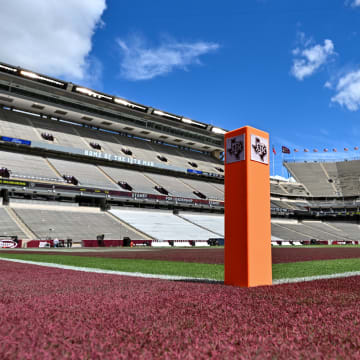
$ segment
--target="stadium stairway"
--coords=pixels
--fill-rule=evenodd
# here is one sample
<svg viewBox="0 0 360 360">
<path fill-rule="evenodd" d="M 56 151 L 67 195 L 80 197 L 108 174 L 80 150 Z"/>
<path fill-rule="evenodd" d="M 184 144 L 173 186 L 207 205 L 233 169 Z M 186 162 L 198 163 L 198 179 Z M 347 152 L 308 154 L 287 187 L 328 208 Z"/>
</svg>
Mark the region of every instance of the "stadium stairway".
<svg viewBox="0 0 360 360">
<path fill-rule="evenodd" d="M 39 237 L 23 222 L 23 221 L 16 213 L 11 207 L 7 206 L 3 207 L 9 216 L 16 224 L 26 236 L 28 238 L 22 240 L 24 240 L 25 241 L 31 239 L 35 239 Z"/>
<path fill-rule="evenodd" d="M 146 174 L 144 173 L 141 174 L 150 182 L 155 186 L 153 187 L 157 186 L 161 186 L 161 184 L 159 184 L 156 182 L 150 177 Z"/>
<path fill-rule="evenodd" d="M 88 142 L 84 139 L 80 133 L 77 128 L 74 127 L 73 130 L 74 132 L 78 137 L 84 145 L 84 148 L 87 149 L 92 149 L 89 143 L 90 142 Z"/>
<path fill-rule="evenodd" d="M 49 158 L 45 158 L 45 160 L 50 168 L 56 173 L 59 178 L 62 178 L 62 174 L 60 174 L 60 173 L 48 159 Z"/>
<path fill-rule="evenodd" d="M 320 166 L 324 172 L 328 180 L 330 185 L 331 185 L 333 189 L 335 194 L 338 192 L 337 188 L 336 188 L 334 183 L 329 181 L 330 179 L 329 173 L 328 172 L 325 167 L 323 163 L 319 163 Z"/>
<path fill-rule="evenodd" d="M 96 166 L 99 171 L 111 182 L 114 183 L 117 187 L 118 185 L 118 183 L 109 175 L 100 167 L 102 166 Z"/>
</svg>

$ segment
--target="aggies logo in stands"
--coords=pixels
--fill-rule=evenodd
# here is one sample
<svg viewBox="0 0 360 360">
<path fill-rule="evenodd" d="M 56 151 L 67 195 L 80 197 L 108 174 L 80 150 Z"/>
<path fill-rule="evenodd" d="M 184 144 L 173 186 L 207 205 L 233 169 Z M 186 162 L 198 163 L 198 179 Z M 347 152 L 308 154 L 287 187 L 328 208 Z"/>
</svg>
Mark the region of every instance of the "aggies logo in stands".
<svg viewBox="0 0 360 360">
<path fill-rule="evenodd" d="M 251 135 L 251 160 L 252 160 L 266 164 L 268 164 L 268 139 L 253 135 Z"/>
<path fill-rule="evenodd" d="M 237 136 L 227 139 L 226 146 L 226 163 L 231 163 L 243 160 L 245 160 L 245 139 L 244 134 Z"/>
</svg>

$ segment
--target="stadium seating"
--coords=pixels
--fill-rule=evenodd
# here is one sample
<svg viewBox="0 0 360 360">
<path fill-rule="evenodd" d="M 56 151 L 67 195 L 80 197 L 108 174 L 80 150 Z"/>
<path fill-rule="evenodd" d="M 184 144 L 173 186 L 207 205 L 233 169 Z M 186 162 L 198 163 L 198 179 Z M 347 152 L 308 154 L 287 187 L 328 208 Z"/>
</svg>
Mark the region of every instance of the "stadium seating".
<svg viewBox="0 0 360 360">
<path fill-rule="evenodd" d="M 155 184 L 145 176 L 144 176 L 142 172 L 133 170 L 123 169 L 104 166 L 99 166 L 99 168 L 103 170 L 113 181 L 117 182 L 122 181 L 128 183 L 132 188 L 134 192 L 139 192 L 153 194 L 159 194 L 155 189 Z"/>
<path fill-rule="evenodd" d="M 52 169 L 48 162 L 44 158 L 37 156 L 6 151 L 0 151 L 0 167 L 5 167 L 11 171 L 11 177 L 24 178 L 29 178 L 43 180 L 59 181 L 63 181 L 61 177 Z"/>
<path fill-rule="evenodd" d="M 308 237 L 308 240 L 312 239 L 323 240 L 341 240 L 340 238 L 333 234 L 329 232 L 325 232 L 325 230 L 323 229 L 319 229 L 319 226 L 315 226 L 307 225 L 304 223 L 297 223 L 295 224 L 281 224 L 281 226 L 293 231 L 299 233 Z"/>
<path fill-rule="evenodd" d="M 121 239 L 125 236 L 138 240 L 148 239 L 165 240 L 206 240 L 224 236 L 224 217 L 220 215 L 201 213 L 194 213 L 182 212 L 176 215 L 168 211 L 148 210 L 144 209 L 138 210 L 128 208 L 114 209 L 107 213 L 101 212 L 95 208 L 84 208 L 73 205 L 71 206 L 54 202 L 17 200 L 13 202 L 11 208 L 0 206 L 0 234 L 11 236 L 17 235 L 22 239 L 30 239 L 29 232 L 32 232 L 37 239 L 45 239 L 49 237 L 57 237 L 63 239 L 70 237 L 76 242 L 89 239 L 95 239 L 97 235 L 104 234 L 106 239 Z M 360 227 L 356 223 L 336 221 L 331 222 L 286 220 L 274 218 L 271 223 L 272 241 L 309 241 L 313 239 L 325 241 L 360 241 Z M 21 229 L 28 228 L 27 234 Z M 17 217 L 11 216 L 11 212 Z"/>
<path fill-rule="evenodd" d="M 276 237 L 283 240 L 300 241 L 307 241 L 311 239 L 312 238 L 298 231 L 299 230 L 301 229 L 291 229 L 283 224 L 284 223 L 276 223 L 272 222 L 271 225 L 271 233 Z"/>
<path fill-rule="evenodd" d="M 41 137 L 40 135 L 33 126 L 33 125 L 24 114 L 17 112 L 13 111 L 9 111 L 0 109 L 0 135 L 23 139 L 35 141 L 41 141 Z"/>
<path fill-rule="evenodd" d="M 345 222 L 336 221 L 332 222 L 326 222 L 326 224 L 345 233 L 346 234 L 346 238 L 358 241 L 360 240 L 360 227 L 358 224 L 351 222 Z"/>
<path fill-rule="evenodd" d="M 135 239 L 140 240 L 145 238 L 141 234 L 132 230 L 128 227 L 123 225 L 107 213 L 102 213 L 96 209 L 66 208 L 65 207 L 33 206 L 29 206 L 22 208 L 17 205 L 14 209 L 19 218 L 37 235 L 38 239 L 45 239 L 49 237 L 63 239 L 70 237 L 75 241 L 79 241 L 89 239 L 96 239 L 96 235 L 104 234 L 106 239 L 121 239 L 125 236 Z"/>
<path fill-rule="evenodd" d="M 336 196 L 337 192 L 335 188 L 329 180 L 333 180 L 328 177 L 328 176 L 322 164 L 323 163 L 309 162 L 311 163 L 291 162 L 285 163 L 287 168 L 297 181 L 305 185 L 306 189 L 314 196 Z"/>
<path fill-rule="evenodd" d="M 109 211 L 115 216 L 153 238 L 157 240 L 207 240 L 210 238 L 218 237 L 218 235 L 195 225 L 169 212 L 145 210 L 133 210 L 115 209 Z"/>
<path fill-rule="evenodd" d="M 224 193 L 221 192 L 218 188 L 214 186 L 210 183 L 198 180 L 185 178 L 182 178 L 181 181 L 190 187 L 195 191 L 199 192 L 205 195 L 209 198 L 211 199 L 222 200 L 224 199 Z"/>
<path fill-rule="evenodd" d="M 185 219 L 195 224 L 211 231 L 216 234 L 217 234 L 222 237 L 224 236 L 224 217 L 220 215 L 195 214 L 188 213 L 182 212 L 180 216 Z"/>
<path fill-rule="evenodd" d="M 281 184 L 277 181 L 272 181 L 271 179 L 270 184 L 270 190 L 272 194 L 287 195 L 288 193 L 289 192 L 285 191 Z"/>
<path fill-rule="evenodd" d="M 66 152 L 71 152 L 71 148 L 123 156 L 140 160 L 183 168 L 183 176 L 176 176 L 158 171 L 133 169 L 131 167 L 121 168 L 121 163 L 114 162 L 108 166 L 101 164 L 96 165 L 80 158 L 72 160 L 57 158 L 56 153 L 49 155 L 45 149 L 41 150 L 42 156 L 10 151 L 8 145 L 0 153 L 0 176 L 6 179 L 10 170 L 10 179 L 14 178 L 53 183 L 65 183 L 64 176 L 77 181 L 79 186 L 157 195 L 164 194 L 175 197 L 224 201 L 224 185 L 185 175 L 186 169 L 200 170 L 223 175 L 219 168 L 223 170 L 223 163 L 206 153 L 162 143 L 156 140 L 151 141 L 122 133 L 118 133 L 28 113 L 0 109 L 0 135 L 46 144 L 51 144 L 66 147 Z M 299 211 L 306 211 L 309 207 L 318 211 L 335 211 L 346 208 L 359 209 L 360 200 L 342 198 L 342 196 L 358 196 L 360 192 L 360 159 L 351 161 L 329 162 L 286 163 L 287 167 L 298 183 L 271 178 L 271 207 L 276 216 L 293 214 Z M 194 236 L 200 236 L 200 240 L 224 235 L 222 215 L 182 213 L 178 216 L 168 213 L 158 212 L 163 218 L 163 222 L 169 221 L 170 226 L 155 230 L 151 224 L 160 224 L 155 211 L 141 210 L 148 215 L 149 224 L 137 223 L 135 217 L 141 213 L 127 210 L 120 216 L 131 217 L 130 223 L 141 229 L 147 229 L 158 239 L 171 240 L 170 231 L 174 233 L 172 226 L 177 229 L 176 240 L 195 240 Z M 277 223 L 273 223 L 273 237 L 290 241 L 303 241 L 312 238 L 337 241 L 344 239 L 358 240 L 357 225 L 339 223 L 338 227 L 319 222 Z M 24 224 L 37 234 L 37 226 L 30 215 L 34 209 L 29 209 L 26 216 L 26 208 L 19 211 L 24 217 Z M 75 220 L 79 229 L 79 239 L 87 234 Z M 69 210 L 59 210 L 59 218 L 65 217 Z M 318 197 L 330 197 L 326 200 L 318 199 Z M 4 221 L 3 231 L 7 232 Z M 40 229 L 41 237 L 45 233 Z M 38 212 L 43 205 L 39 204 Z M 102 217 L 106 213 L 99 213 Z"/>
<path fill-rule="evenodd" d="M 313 236 L 319 239 L 330 240 L 335 240 L 340 241 L 345 240 L 348 238 L 348 234 L 344 231 L 335 227 L 331 226 L 330 224 L 324 223 L 320 221 L 302 221 L 303 225 L 308 228 L 310 232 L 316 236 Z"/>
<path fill-rule="evenodd" d="M 177 178 L 166 175 L 156 174 L 144 172 L 143 174 L 149 179 L 155 183 L 161 186 L 169 191 L 169 195 L 180 197 L 194 198 L 194 190 L 187 185 L 179 179 Z"/>
<path fill-rule="evenodd" d="M 360 160 L 353 160 L 349 161 L 337 162 L 336 165 L 338 173 L 339 184 L 343 196 L 360 195 L 360 184 L 359 180 L 360 176 Z"/>
<path fill-rule="evenodd" d="M 305 196 L 309 195 L 306 190 L 302 184 L 296 183 L 285 182 L 281 184 L 282 188 L 288 193 L 286 194 L 297 196 Z"/>
<path fill-rule="evenodd" d="M 75 176 L 78 181 L 79 181 L 79 185 L 88 186 L 92 186 L 111 189 L 119 189 L 119 186 L 110 179 L 96 166 L 91 164 L 72 161 L 62 160 L 61 159 L 49 158 L 49 161 L 59 174 L 64 175 L 70 175 Z"/>
<path fill-rule="evenodd" d="M 88 146 L 85 142 L 79 135 L 77 131 L 80 127 L 64 123 L 57 121 L 38 118 L 27 116 L 28 121 L 32 124 L 32 128 L 36 130 L 39 133 L 46 132 L 51 133 L 54 137 L 53 143 L 63 146 L 73 148 L 88 148 Z M 37 139 L 37 141 L 43 141 L 43 139 Z"/>
<path fill-rule="evenodd" d="M 330 162 L 287 162 L 285 165 L 294 177 L 305 186 L 311 195 L 320 197 L 353 196 L 358 196 L 360 193 L 360 184 L 359 180 L 360 174 L 360 160 Z"/>
<path fill-rule="evenodd" d="M 9 214 L 7 210 L 3 207 L 0 207 L 0 234 L 3 236 L 18 236 L 19 238 L 20 239 L 24 239 L 28 237 L 24 233 L 19 226 Z"/>
<path fill-rule="evenodd" d="M 173 146 L 161 145 L 140 138 L 130 137 L 125 134 L 121 135 L 105 131 L 97 130 L 52 119 L 42 118 L 31 114 L 14 111 L 0 110 L 0 129 L 1 135 L 39 142 L 53 143 L 61 146 L 84 149 L 93 149 L 90 144 L 92 142 L 99 144 L 102 151 L 111 154 L 125 156 L 123 149 L 129 149 L 131 153 L 130 157 L 142 160 L 156 162 L 161 162 L 157 156 L 162 153 L 168 160 L 167 164 L 181 167 L 185 169 L 190 167 L 189 162 L 195 162 L 198 166 L 197 170 L 221 174 L 215 167 L 223 168 L 223 163 L 215 158 L 193 151 L 176 148 Z M 42 133 L 49 133 L 54 136 L 54 141 L 48 141 L 41 136 Z"/>
</svg>

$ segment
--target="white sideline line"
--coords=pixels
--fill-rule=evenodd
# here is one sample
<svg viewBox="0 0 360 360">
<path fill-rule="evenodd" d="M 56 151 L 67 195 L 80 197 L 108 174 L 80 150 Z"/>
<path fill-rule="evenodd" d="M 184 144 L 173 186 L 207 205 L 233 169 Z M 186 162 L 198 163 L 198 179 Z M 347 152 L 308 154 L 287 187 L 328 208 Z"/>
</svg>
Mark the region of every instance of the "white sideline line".
<svg viewBox="0 0 360 360">
<path fill-rule="evenodd" d="M 334 274 L 320 275 L 305 277 L 294 278 L 282 279 L 273 280 L 274 285 L 290 283 L 307 282 L 316 280 L 329 279 L 340 278 L 344 278 L 354 276 L 360 276 L 360 271 L 354 271 L 350 272 L 338 273 Z"/>
<path fill-rule="evenodd" d="M 56 268 L 61 269 L 78 271 L 95 273 L 127 276 L 134 277 L 158 279 L 169 280 L 178 280 L 200 282 L 207 282 L 223 284 L 223 281 L 209 278 L 201 278 L 172 275 L 150 274 L 135 272 L 129 272 L 110 270 L 64 265 L 53 263 L 39 262 L 5 258 L 0 257 L 0 260 L 40 266 Z M 312 281 L 339 278 L 344 278 L 354 276 L 360 276 L 360 271 L 352 271 L 354 272 L 349 272 L 333 274 L 304 277 L 294 278 L 289 278 L 273 280 L 273 285 L 277 285 Z"/>
<path fill-rule="evenodd" d="M 142 273 L 138 272 L 129 272 L 110 270 L 93 268 L 65 265 L 53 263 L 39 262 L 5 258 L 0 257 L 0 260 L 8 261 L 26 264 L 48 267 L 86 272 L 105 274 L 119 275 L 135 277 L 148 278 L 160 279 L 169 280 L 177 280 L 200 281 L 206 281 L 217 282 L 218 280 L 213 279 L 189 277 L 173 275 L 151 274 Z"/>
</svg>

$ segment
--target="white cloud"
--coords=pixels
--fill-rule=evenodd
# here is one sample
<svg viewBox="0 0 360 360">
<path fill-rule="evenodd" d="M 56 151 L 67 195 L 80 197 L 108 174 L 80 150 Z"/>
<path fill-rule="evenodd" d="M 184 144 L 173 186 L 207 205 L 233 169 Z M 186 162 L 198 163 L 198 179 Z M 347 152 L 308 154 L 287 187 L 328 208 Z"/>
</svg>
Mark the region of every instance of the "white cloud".
<svg viewBox="0 0 360 360">
<path fill-rule="evenodd" d="M 360 106 L 360 70 L 357 70 L 349 72 L 340 78 L 336 86 L 337 93 L 334 97 L 330 100 L 337 103 L 351 111 L 357 111 Z"/>
<path fill-rule="evenodd" d="M 349 5 L 353 7 L 357 7 L 360 6 L 360 0 L 346 0 L 345 3 L 347 5 Z"/>
<path fill-rule="evenodd" d="M 219 48 L 219 45 L 215 43 L 199 42 L 188 43 L 169 40 L 164 41 L 157 47 L 151 47 L 147 46 L 142 38 L 138 36 L 134 36 L 128 42 L 117 38 L 117 43 L 120 49 L 122 57 L 121 66 L 121 75 L 130 80 L 144 80 L 151 79 L 158 76 L 166 74 L 177 68 L 186 70 L 188 65 L 195 64 L 201 64 L 199 57 Z"/>
<path fill-rule="evenodd" d="M 334 45 L 332 41 L 328 39 L 325 40 L 323 45 L 318 44 L 314 45 L 312 39 L 305 39 L 305 35 L 302 33 L 299 34 L 300 42 L 300 46 L 294 49 L 292 53 L 294 57 L 291 72 L 294 77 L 301 81 L 306 77 L 310 76 L 316 72 L 320 67 L 327 63 L 330 58 L 335 54 L 334 49 Z"/>
<path fill-rule="evenodd" d="M 33 0 L 29 1 L 19 0 L 7 1 L 6 6 L 1 6 L 0 17 L 0 61 L 20 66 L 49 75 L 68 78 L 83 79 L 87 77 L 86 73 L 92 66 L 93 61 L 89 61 L 88 56 L 92 47 L 92 37 L 97 26 L 101 24 L 101 16 L 106 7 L 106 0 Z"/>
</svg>

